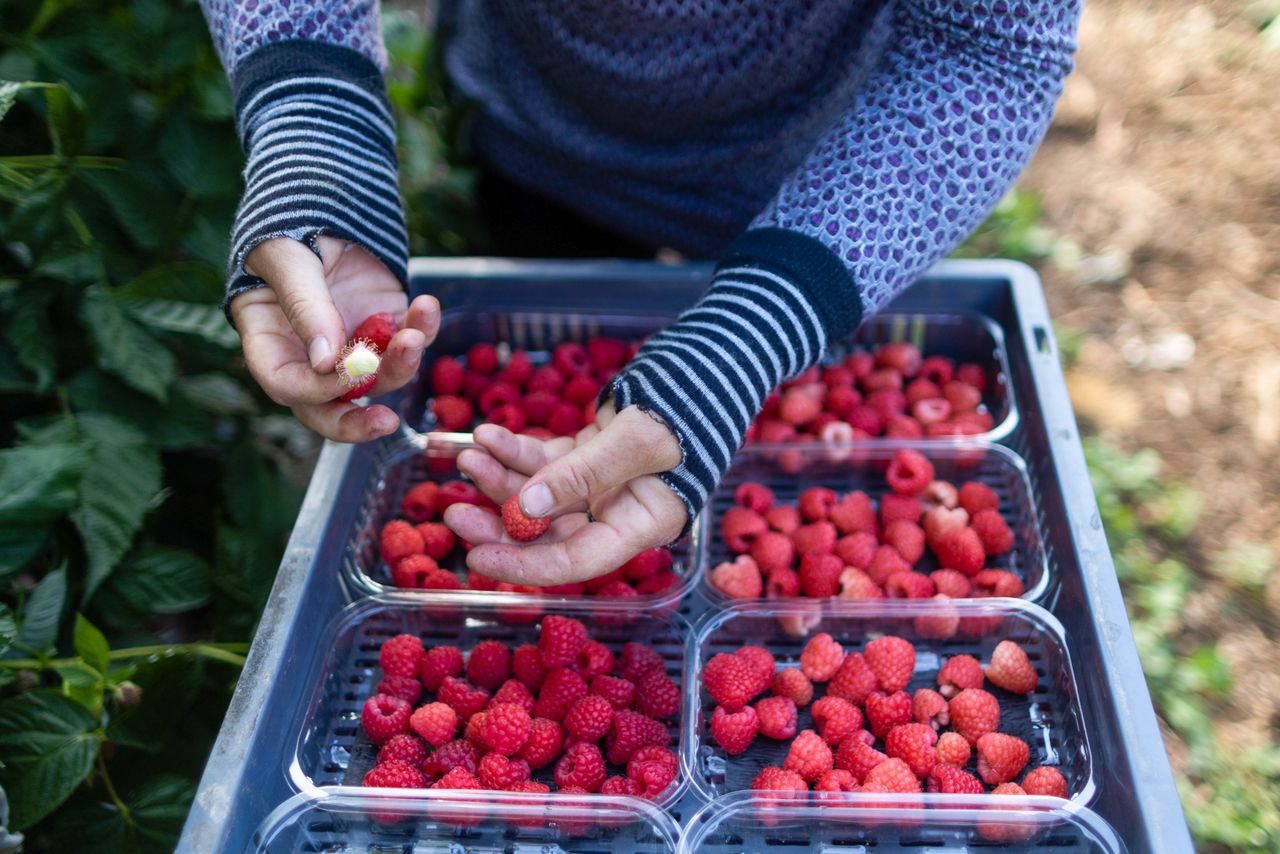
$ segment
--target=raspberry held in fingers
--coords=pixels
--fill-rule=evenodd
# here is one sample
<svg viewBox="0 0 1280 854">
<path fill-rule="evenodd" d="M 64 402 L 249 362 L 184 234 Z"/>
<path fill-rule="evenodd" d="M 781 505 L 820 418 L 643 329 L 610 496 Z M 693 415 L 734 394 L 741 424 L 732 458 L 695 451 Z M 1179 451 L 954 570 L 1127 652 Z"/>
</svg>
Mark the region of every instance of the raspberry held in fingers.
<svg viewBox="0 0 1280 854">
<path fill-rule="evenodd" d="M 517 541 L 526 542 L 536 539 L 544 534 L 550 528 L 552 520 L 548 517 L 533 519 L 525 515 L 521 509 L 519 503 L 518 495 L 512 495 L 503 505 L 501 514 L 504 527 L 511 538 Z"/>
</svg>

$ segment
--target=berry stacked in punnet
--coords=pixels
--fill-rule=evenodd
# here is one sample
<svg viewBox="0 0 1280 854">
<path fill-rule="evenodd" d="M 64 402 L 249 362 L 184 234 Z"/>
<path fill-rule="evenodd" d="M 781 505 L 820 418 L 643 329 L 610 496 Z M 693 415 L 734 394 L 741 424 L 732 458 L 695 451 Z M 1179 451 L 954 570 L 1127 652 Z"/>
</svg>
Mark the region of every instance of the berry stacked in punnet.
<svg viewBox="0 0 1280 854">
<path fill-rule="evenodd" d="M 663 659 L 653 647 L 629 641 L 615 650 L 592 638 L 583 622 L 560 614 L 542 617 L 537 642 L 511 647 L 497 640 L 481 640 L 466 652 L 456 646 L 425 647 L 418 636 L 404 633 L 384 642 L 378 655 L 383 676 L 376 693 L 365 702 L 361 718 L 363 734 L 379 748 L 376 765 L 364 776 L 364 785 L 374 787 L 614 794 L 660 800 L 678 784 L 679 759 L 668 746 L 682 706 L 680 686 L 667 674 Z"/>
<path fill-rule="evenodd" d="M 663 593 L 681 581 L 674 569 L 674 557 L 667 548 L 656 548 L 640 553 L 621 567 L 585 582 L 538 588 L 501 582 L 465 569 L 465 554 L 472 545 L 461 540 L 441 521 L 446 508 L 456 503 L 472 504 L 503 516 L 505 524 L 513 539 L 531 541 L 544 533 L 548 523 L 537 524 L 523 516 L 512 498 L 502 511 L 471 483 L 456 478 L 439 483 L 430 480 L 417 483 L 408 489 L 399 505 L 399 517 L 383 525 L 379 537 L 379 553 L 389 570 L 392 583 L 398 588 L 432 590 L 471 590 L 622 598 Z"/>
<path fill-rule="evenodd" d="M 908 691 L 916 666 L 916 648 L 902 637 L 887 635 L 871 640 L 860 650 L 848 649 L 825 631 L 810 638 L 795 661 L 780 665 L 763 646 L 746 646 L 710 657 L 701 671 L 706 736 L 732 761 L 763 743 L 775 745 L 767 751 L 776 757 L 783 746 L 782 760 L 759 769 L 750 785 L 756 791 L 915 793 L 1069 795 L 1066 779 L 1056 767 L 1034 763 L 1032 745 L 1002 730 L 1002 699 L 1029 695 L 1037 689 L 1038 676 L 1023 648 L 1009 639 L 996 644 L 985 666 L 970 654 L 958 654 L 945 660 L 932 684 Z"/>
<path fill-rule="evenodd" d="M 890 491 L 876 501 L 859 489 L 842 495 L 822 486 L 804 490 L 794 505 L 778 503 L 769 487 L 753 482 L 742 483 L 735 491 L 735 504 L 718 520 L 726 548 L 738 557 L 710 569 L 708 580 L 713 589 L 732 599 L 809 597 L 855 599 L 1020 597 L 1025 591 L 1024 581 L 1008 570 L 989 567 L 989 561 L 1012 550 L 1016 538 L 1001 512 L 999 496 L 979 480 L 956 484 L 936 479 L 933 463 L 919 450 L 902 449 L 893 456 L 884 475 Z"/>
</svg>

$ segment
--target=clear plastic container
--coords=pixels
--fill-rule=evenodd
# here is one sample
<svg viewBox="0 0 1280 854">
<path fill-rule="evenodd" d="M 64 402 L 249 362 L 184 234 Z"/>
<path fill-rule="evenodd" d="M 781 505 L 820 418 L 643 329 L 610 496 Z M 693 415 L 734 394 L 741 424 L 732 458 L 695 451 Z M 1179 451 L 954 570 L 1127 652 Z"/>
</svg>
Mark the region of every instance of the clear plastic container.
<svg viewBox="0 0 1280 854">
<path fill-rule="evenodd" d="M 349 539 L 342 561 L 342 572 L 353 589 L 365 594 L 395 593 L 427 599 L 436 598 L 441 591 L 401 589 L 392 584 L 390 569 L 380 556 L 379 533 L 387 522 L 400 517 L 400 502 L 413 485 L 425 480 L 446 481 L 462 477 L 454 462 L 458 448 L 465 447 L 470 434 L 426 434 L 385 446 L 360 497 L 353 534 Z M 636 609 L 671 609 L 696 584 L 699 564 L 696 558 L 705 527 L 700 516 L 691 529 L 691 533 L 669 546 L 673 559 L 672 570 L 680 580 L 660 593 L 643 594 L 623 600 Z M 606 600 L 592 595 L 536 594 L 519 594 L 544 602 L 577 602 L 598 603 Z M 483 604 L 499 594 L 491 591 L 463 590 L 449 591 L 449 595 Z M 466 567 L 462 549 L 456 548 L 440 565 L 460 574 Z"/>
<path fill-rule="evenodd" d="M 1111 826 L 1091 810 L 1074 803 L 1046 797 L 993 798 L 983 805 L 945 795 L 917 795 L 915 807 L 904 808 L 887 807 L 884 796 L 852 794 L 827 798 L 820 793 L 788 799 L 741 792 L 724 796 L 702 807 L 686 823 L 680 841 L 680 854 L 751 854 L 782 849 L 792 854 L 959 854 L 963 852 L 997 850 L 1040 851 L 1056 854 L 1126 854 L 1126 847 Z"/>
<path fill-rule="evenodd" d="M 259 827 L 248 850 L 260 854 L 302 854 L 306 852 L 396 852 L 455 854 L 459 852 L 498 852 L 518 854 L 537 852 L 634 852 L 638 854 L 672 854 L 677 850 L 679 829 L 670 816 L 653 804 L 634 798 L 596 796 L 588 801 L 575 796 L 531 795 L 497 792 L 482 796 L 473 793 L 443 792 L 428 800 L 405 791 L 336 787 L 293 797 L 274 810 Z"/>
<path fill-rule="evenodd" d="M 1051 582 L 1041 529 L 1025 462 L 1005 446 L 970 440 L 946 442 L 873 440 L 846 444 L 839 447 L 759 445 L 746 446 L 738 455 L 703 511 L 699 591 L 714 603 L 731 601 L 709 583 L 712 568 L 734 557 L 724 542 L 720 523 L 725 511 L 734 506 L 734 491 L 745 481 L 760 482 L 773 490 L 777 503 L 795 504 L 801 492 L 815 486 L 831 488 L 840 495 L 860 489 L 876 500 L 889 491 L 884 474 L 895 453 L 903 449 L 917 449 L 934 464 L 936 477 L 957 485 L 973 480 L 988 485 L 1000 499 L 1000 511 L 1014 534 L 1015 544 L 1010 552 L 988 560 L 987 567 L 1008 570 L 1022 579 L 1026 589 L 1020 598 L 1035 602 L 1045 596 Z M 916 569 L 927 572 L 940 568 L 928 550 Z"/>
<path fill-rule="evenodd" d="M 1088 804 L 1094 793 L 1092 758 L 1064 631 L 1056 618 L 1040 607 L 1018 599 L 993 598 L 977 600 L 922 601 L 884 600 L 869 602 L 778 600 L 734 605 L 705 613 L 695 626 L 687 664 L 689 672 L 699 674 L 713 655 L 760 644 L 774 654 L 779 669 L 798 666 L 801 651 L 812 634 L 825 631 L 848 650 L 861 651 L 867 642 L 882 635 L 895 635 L 910 641 L 916 648 L 915 669 L 907 693 L 922 687 L 937 687 L 936 674 L 949 657 L 966 652 L 986 664 L 996 643 L 1012 639 L 1026 651 L 1039 677 L 1034 693 L 1018 696 L 986 684 L 1001 704 L 1000 731 L 1020 737 L 1031 747 L 1027 769 L 1052 764 L 1064 775 L 1072 801 Z M 714 705 L 700 679 L 687 681 L 693 713 L 685 718 L 686 761 L 695 794 L 707 800 L 749 788 L 754 777 L 765 766 L 782 764 L 791 743 L 758 736 L 745 752 L 729 758 L 710 736 L 709 721 Z M 936 618 L 959 618 L 953 637 L 933 637 Z M 797 731 L 813 727 L 809 706 L 799 711 Z M 992 796 L 970 796 L 984 803 Z"/>
<path fill-rule="evenodd" d="M 287 767 L 287 776 L 299 791 L 314 793 L 323 786 L 359 786 L 365 773 L 373 767 L 378 749 L 364 736 L 360 723 L 362 706 L 380 682 L 379 653 L 382 642 L 401 633 L 417 634 L 427 647 L 447 644 L 461 647 L 465 654 L 481 640 L 499 640 L 511 647 L 537 641 L 539 616 L 556 613 L 583 621 L 590 636 L 617 652 L 627 640 L 650 644 L 664 659 L 668 673 L 681 689 L 683 700 L 679 716 L 667 724 L 673 738 L 668 746 L 681 757 L 686 755 L 684 719 L 691 713 L 686 648 L 692 630 L 680 615 L 606 603 L 553 605 L 535 602 L 519 594 L 498 595 L 482 606 L 472 599 L 441 594 L 428 604 L 417 598 L 389 594 L 366 598 L 347 607 L 317 641 L 315 658 L 297 716 L 298 743 Z M 687 787 L 689 775 L 682 767 L 678 777 L 658 801 L 659 806 L 674 803 Z M 534 773 L 534 779 L 551 784 L 554 763 Z M 406 790 L 431 799 L 440 793 L 434 790 Z"/>
</svg>

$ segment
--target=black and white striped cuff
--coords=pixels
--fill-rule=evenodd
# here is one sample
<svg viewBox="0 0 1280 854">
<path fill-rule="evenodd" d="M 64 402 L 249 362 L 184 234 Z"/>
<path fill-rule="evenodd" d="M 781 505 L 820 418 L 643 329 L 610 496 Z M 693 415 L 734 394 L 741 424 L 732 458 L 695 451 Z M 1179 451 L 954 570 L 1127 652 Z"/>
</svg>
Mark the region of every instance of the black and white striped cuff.
<svg viewBox="0 0 1280 854">
<path fill-rule="evenodd" d="M 317 236 L 328 235 L 355 242 L 379 259 L 403 283 L 407 282 L 407 242 L 405 220 L 398 189 L 395 126 L 381 73 L 369 59 L 351 49 L 309 41 L 289 41 L 266 45 L 247 57 L 236 69 L 234 83 L 238 131 L 246 154 L 245 191 L 234 222 L 225 307 L 239 293 L 265 284 L 244 270 L 244 258 L 257 244 L 275 237 L 292 237 L 313 246 Z"/>
<path fill-rule="evenodd" d="M 862 300 L 844 265 L 822 242 L 787 230 L 769 228 L 747 231 L 720 261 L 708 291 L 672 325 L 650 338 L 623 372 L 604 391 L 619 410 L 632 404 L 663 419 L 679 440 L 683 454 L 680 466 L 659 475 L 685 503 L 691 523 L 728 467 L 768 395 L 781 381 L 797 375 L 819 360 L 829 343 L 849 335 L 862 320 Z"/>
</svg>

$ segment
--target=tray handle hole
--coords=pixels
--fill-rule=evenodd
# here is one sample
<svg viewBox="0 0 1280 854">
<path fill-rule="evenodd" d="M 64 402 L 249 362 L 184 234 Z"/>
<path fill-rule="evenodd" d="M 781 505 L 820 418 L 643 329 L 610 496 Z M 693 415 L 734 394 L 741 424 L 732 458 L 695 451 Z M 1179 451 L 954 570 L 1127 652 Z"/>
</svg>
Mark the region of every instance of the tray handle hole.
<svg viewBox="0 0 1280 854">
<path fill-rule="evenodd" d="M 1036 349 L 1039 353 L 1048 355 L 1052 353 L 1052 348 L 1051 339 L 1045 327 L 1041 326 L 1034 326 L 1033 331 Z"/>
</svg>

